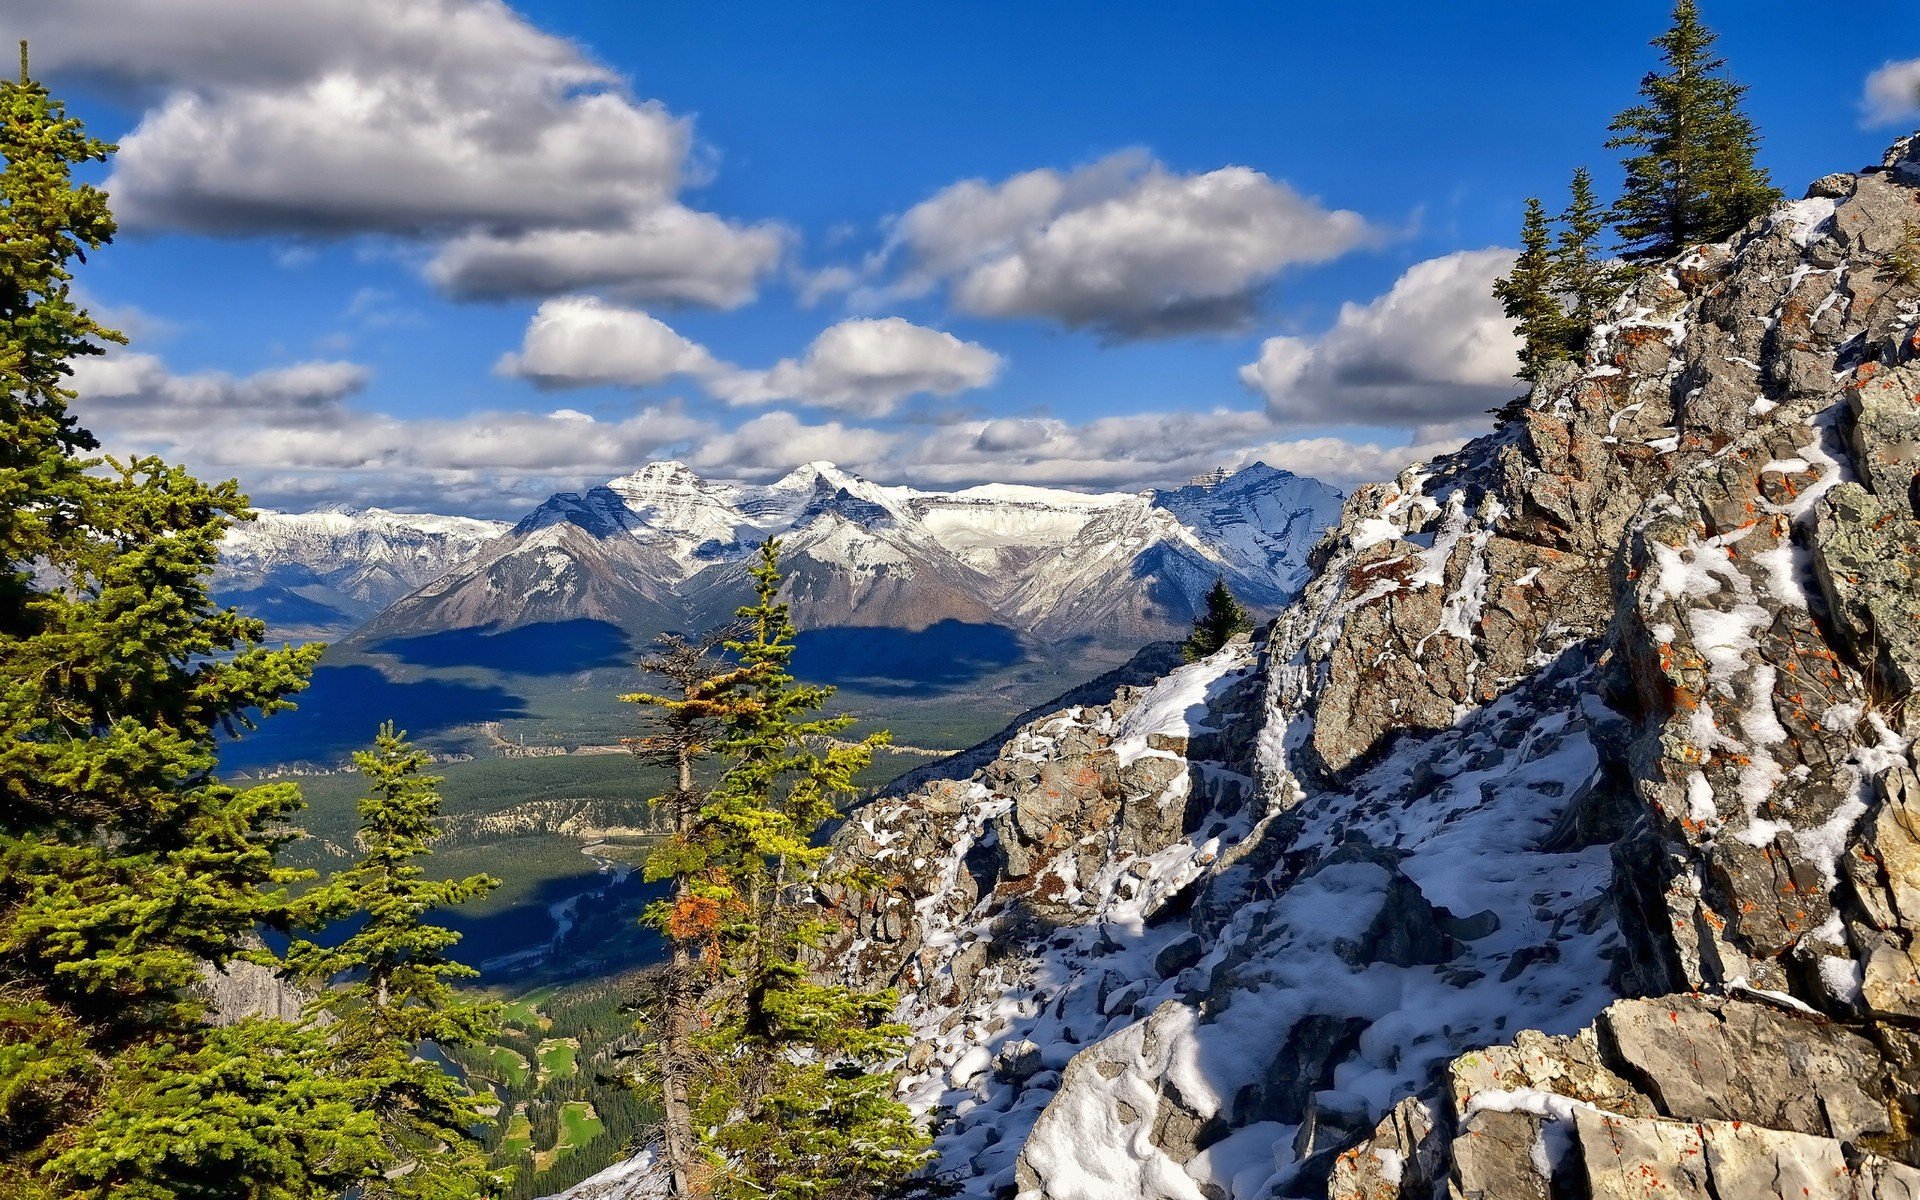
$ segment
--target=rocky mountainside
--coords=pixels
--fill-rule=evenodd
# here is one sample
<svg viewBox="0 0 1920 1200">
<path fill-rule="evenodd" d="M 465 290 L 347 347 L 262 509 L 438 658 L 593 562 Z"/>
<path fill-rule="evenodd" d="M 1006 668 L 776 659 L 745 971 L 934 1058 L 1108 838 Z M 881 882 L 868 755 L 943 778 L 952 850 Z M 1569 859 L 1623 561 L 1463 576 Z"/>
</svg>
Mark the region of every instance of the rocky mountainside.
<svg viewBox="0 0 1920 1200">
<path fill-rule="evenodd" d="M 1920 676 L 1920 287 L 1888 260 L 1920 219 L 1920 135 L 1862 173 L 1833 175 L 1732 239 L 1645 274 L 1616 305 L 1581 364 L 1535 386 L 1522 412 L 1463 450 L 1356 493 L 1315 557 L 1312 581 L 1259 641 L 1026 724 L 988 761 L 915 782 L 860 809 L 835 836 L 835 858 L 892 880 L 884 896 L 821 895 L 841 931 L 820 970 L 867 985 L 898 985 L 915 1038 L 901 1087 L 934 1118 L 941 1168 L 972 1198 L 1181 1200 L 1692 1197 L 1701 1200 L 1920 1197 L 1920 788 L 1909 699 Z M 581 1188 L 579 1196 L 648 1195 L 644 1158 Z"/>
<path fill-rule="evenodd" d="M 639 634 L 717 623 L 741 602 L 750 587 L 745 572 L 754 549 L 770 535 L 784 539 L 789 595 L 801 627 L 850 626 L 922 630 L 941 624 L 1009 630 L 1047 644 L 1087 640 L 1131 648 L 1185 626 L 1214 577 L 1224 574 L 1247 603 L 1273 612 L 1304 577 L 1305 556 L 1339 512 L 1340 494 L 1315 481 L 1258 465 L 1161 493 L 1092 495 L 1049 489 L 994 484 L 949 493 L 880 486 L 827 463 L 809 463 L 768 486 L 742 486 L 703 480 L 680 462 L 659 462 L 582 494 L 557 494 L 467 564 L 421 588 L 379 616 L 362 635 L 369 642 L 481 626 L 497 629 L 576 620 L 607 621 Z"/>
<path fill-rule="evenodd" d="M 253 522 L 232 529 L 225 542 L 215 584 L 221 599 L 267 618 L 276 637 L 325 638 L 343 634 L 402 596 L 455 568 L 508 528 L 505 523 L 458 517 L 396 513 L 377 508 L 329 507 L 300 514 L 261 509 Z"/>
</svg>

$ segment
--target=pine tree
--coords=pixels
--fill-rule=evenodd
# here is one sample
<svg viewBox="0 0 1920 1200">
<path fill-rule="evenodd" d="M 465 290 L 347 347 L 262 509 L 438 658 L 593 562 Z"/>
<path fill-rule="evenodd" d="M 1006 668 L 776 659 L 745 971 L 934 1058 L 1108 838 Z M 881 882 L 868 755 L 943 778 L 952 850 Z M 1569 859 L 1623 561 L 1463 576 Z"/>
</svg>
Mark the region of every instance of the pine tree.
<svg viewBox="0 0 1920 1200">
<path fill-rule="evenodd" d="M 676 682 L 676 697 L 634 696 L 659 714 L 647 745 L 676 766 L 676 787 L 664 798 L 677 830 L 648 865 L 649 875 L 674 880 L 674 898 L 650 911 L 649 919 L 675 945 L 698 946 L 707 970 L 685 1056 L 693 1074 L 687 1119 L 696 1131 L 703 1162 L 687 1175 L 690 1192 L 722 1200 L 878 1197 L 927 1162 L 927 1135 L 892 1093 L 892 1078 L 881 1069 L 904 1049 L 905 1030 L 885 1019 L 896 1001 L 892 993 L 862 994 L 809 980 L 803 960 L 825 929 L 801 904 L 801 887 L 816 882 L 827 852 L 815 836 L 849 795 L 883 733 L 853 744 L 839 739 L 854 718 L 822 715 L 834 689 L 800 682 L 788 672 L 796 631 L 779 591 L 778 541 L 767 542 L 752 570 L 756 600 L 739 611 L 740 627 L 723 643 L 732 667 L 655 661 L 656 672 Z M 721 770 L 711 788 L 698 789 L 692 767 L 709 747 Z M 705 659 L 712 645 L 686 649 Z"/>
<path fill-rule="evenodd" d="M 1565 360 L 1568 356 L 1569 322 L 1559 295 L 1560 281 L 1548 219 L 1539 198 L 1527 199 L 1522 232 L 1522 247 L 1511 271 L 1494 284 L 1494 297 L 1501 302 L 1505 315 L 1516 322 L 1514 331 L 1521 339 L 1519 378 L 1530 381 L 1541 378 L 1550 364 Z"/>
<path fill-rule="evenodd" d="M 308 1013 L 322 1021 L 333 1052 L 333 1074 L 350 1087 L 356 1108 L 376 1118 L 382 1147 L 381 1159 L 357 1187 L 362 1197 L 462 1200 L 490 1195 L 500 1181 L 488 1177 L 473 1133 L 485 1123 L 477 1097 L 456 1077 L 419 1053 L 427 1045 L 451 1049 L 488 1044 L 500 1033 L 498 1004 L 460 999 L 451 982 L 479 974 L 446 956 L 461 935 L 427 920 L 428 914 L 480 899 L 499 885 L 485 874 L 449 881 L 430 879 L 423 865 L 439 832 L 439 779 L 422 773 L 430 760 L 389 723 L 380 728 L 373 747 L 353 757 L 369 788 L 359 802 L 361 860 L 305 893 L 294 908 L 295 921 L 307 930 L 351 922 L 353 932 L 333 946 L 297 941 L 285 956 L 291 973 L 315 991 Z"/>
<path fill-rule="evenodd" d="M 266 1019 L 216 1026 L 198 986 L 203 970 L 249 956 L 252 931 L 285 913 L 284 887 L 298 876 L 274 861 L 287 836 L 276 828 L 300 802 L 294 786 L 230 787 L 216 777 L 216 737 L 280 709 L 305 685 L 318 648 L 262 649 L 263 623 L 215 606 L 207 589 L 223 534 L 251 514 L 233 482 L 210 486 L 152 457 L 116 463 L 86 457 L 98 445 L 69 412 L 71 361 L 120 339 L 73 302 L 70 267 L 109 242 L 116 231 L 103 193 L 71 179 L 75 166 L 104 161 L 114 148 L 91 137 L 23 67 L 21 81 L 0 83 L 0 472 L 0 1002 L 0 1194 L 23 1198 L 235 1196 L 272 1200 L 338 1195 L 377 1155 L 371 1121 L 325 1073 L 327 1045 L 317 1032 Z"/>
<path fill-rule="evenodd" d="M 715 652 L 741 630 L 723 627 L 692 640 L 676 635 L 662 636 L 642 669 L 668 683 L 672 694 L 632 693 L 620 699 L 647 707 L 650 717 L 646 734 L 627 741 L 641 761 L 670 769 L 672 784 L 652 804 L 667 815 L 670 832 L 649 855 L 642 872 L 649 881 L 670 880 L 671 894 L 649 910 L 647 920 L 660 932 L 668 947 L 668 959 L 649 1024 L 651 1079 L 658 1090 L 662 1111 L 660 1150 L 671 1200 L 696 1197 L 700 1162 L 691 1095 L 704 1070 L 695 1043 L 707 976 L 719 967 L 722 928 L 740 913 L 741 901 L 731 883 L 728 856 L 715 854 L 700 820 L 708 794 L 697 774 L 740 702 L 732 695 L 758 668 L 742 668 L 718 658 Z"/>
<path fill-rule="evenodd" d="M 1888 269 L 1894 278 L 1910 286 L 1920 286 L 1920 220 L 1909 225 L 1900 241 L 1888 258 Z"/>
<path fill-rule="evenodd" d="M 1190 663 L 1209 656 L 1223 647 L 1236 635 L 1251 632 L 1253 625 L 1251 616 L 1235 597 L 1222 576 L 1217 576 L 1205 599 L 1205 611 L 1193 621 L 1193 630 L 1182 646 L 1183 657 Z"/>
<path fill-rule="evenodd" d="M 1676 0 L 1671 27 L 1651 43 L 1660 50 L 1664 69 L 1645 75 L 1640 89 L 1644 102 L 1621 113 L 1612 124 L 1609 147 L 1633 151 L 1624 160 L 1626 187 L 1612 210 L 1613 226 L 1630 260 L 1656 260 L 1672 256 L 1695 244 L 1723 240 L 1779 201 L 1782 195 L 1755 161 L 1760 135 L 1740 107 L 1747 89 L 1724 75 L 1725 61 L 1711 56 L 1715 35 L 1701 23 L 1695 0 Z"/>
<path fill-rule="evenodd" d="M 1616 270 L 1602 255 L 1600 239 L 1605 228 L 1605 210 L 1594 193 L 1590 171 L 1583 167 L 1576 169 L 1571 182 L 1569 203 L 1559 219 L 1560 230 L 1552 251 L 1551 266 L 1555 286 L 1564 298 L 1565 312 L 1563 345 L 1569 356 L 1578 358 L 1584 351 L 1594 323 L 1618 295 L 1619 283 Z"/>
</svg>

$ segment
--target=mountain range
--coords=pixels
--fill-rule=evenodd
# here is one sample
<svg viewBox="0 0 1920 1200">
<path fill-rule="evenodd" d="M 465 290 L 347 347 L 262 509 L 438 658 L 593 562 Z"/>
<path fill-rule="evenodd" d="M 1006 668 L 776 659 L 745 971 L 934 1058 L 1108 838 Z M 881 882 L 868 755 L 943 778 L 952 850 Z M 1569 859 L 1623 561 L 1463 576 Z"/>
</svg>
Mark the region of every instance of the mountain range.
<svg viewBox="0 0 1920 1200">
<path fill-rule="evenodd" d="M 277 636 L 324 639 L 347 632 L 409 592 L 444 575 L 509 528 L 507 523 L 463 517 L 395 513 L 384 509 L 335 506 L 299 513 L 260 509 L 254 521 L 232 528 L 222 547 L 222 558 L 215 582 L 221 600 L 267 620 Z"/>
<path fill-rule="evenodd" d="M 1261 464 L 1208 474 L 1176 489 L 1098 494 L 998 483 L 945 492 L 877 484 L 827 462 L 809 463 L 766 485 L 707 481 L 680 462 L 656 462 L 586 491 L 557 493 L 513 524 L 366 509 L 267 514 L 230 536 L 219 581 L 222 598 L 268 616 L 274 635 L 335 641 L 299 711 L 230 751 L 233 763 L 333 762 L 364 738 L 367 711 L 394 719 L 448 751 L 491 752 L 502 735 L 552 748 L 609 743 L 626 729 L 613 695 L 632 688 L 633 664 L 651 637 L 723 624 L 752 593 L 748 570 L 759 545 L 776 537 L 799 638 L 795 672 L 843 688 L 849 707 L 884 717 L 903 739 L 948 750 L 972 743 L 1018 712 L 1126 660 L 1144 644 L 1183 634 L 1220 576 L 1257 613 L 1278 611 L 1304 578 L 1309 554 L 1339 513 L 1342 495 L 1327 485 Z"/>
<path fill-rule="evenodd" d="M 633 635 L 696 627 L 724 620 L 749 592 L 747 570 L 760 543 L 778 537 L 797 625 L 808 631 L 850 627 L 923 631 L 946 623 L 997 629 L 1044 644 L 1095 643 L 1128 649 L 1186 626 L 1213 580 L 1222 575 L 1253 608 L 1274 610 L 1292 594 L 1311 548 L 1337 515 L 1342 495 L 1324 484 L 1259 464 L 1164 491 L 1094 494 L 995 483 L 946 493 L 879 485 L 827 462 L 807 463 L 771 484 L 750 486 L 704 480 L 681 462 L 657 462 L 583 493 L 558 493 L 461 563 L 386 608 L 355 636 L 363 644 L 460 628 L 504 629 L 584 619 L 611 623 Z"/>
</svg>

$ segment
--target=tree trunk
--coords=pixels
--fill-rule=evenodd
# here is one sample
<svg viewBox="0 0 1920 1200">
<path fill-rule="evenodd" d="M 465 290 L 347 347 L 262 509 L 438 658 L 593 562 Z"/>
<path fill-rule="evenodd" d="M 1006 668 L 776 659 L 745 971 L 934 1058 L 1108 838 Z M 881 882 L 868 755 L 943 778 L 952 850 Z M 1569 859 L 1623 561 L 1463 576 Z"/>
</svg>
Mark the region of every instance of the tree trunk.
<svg viewBox="0 0 1920 1200">
<path fill-rule="evenodd" d="M 694 962 L 686 941 L 670 936 L 671 955 L 660 1013 L 661 1026 L 657 1039 L 660 1075 L 663 1097 L 662 1156 L 668 1177 L 670 1200 L 694 1200 L 699 1195 L 692 1175 L 696 1148 L 690 1099 L 691 1039 L 694 1027 Z M 679 792 L 675 811 L 676 835 L 685 836 L 691 824 L 690 800 L 693 784 L 691 753 L 683 748 L 679 756 Z M 675 903 L 685 900 L 689 892 L 688 881 L 682 876 L 675 883 Z"/>
</svg>

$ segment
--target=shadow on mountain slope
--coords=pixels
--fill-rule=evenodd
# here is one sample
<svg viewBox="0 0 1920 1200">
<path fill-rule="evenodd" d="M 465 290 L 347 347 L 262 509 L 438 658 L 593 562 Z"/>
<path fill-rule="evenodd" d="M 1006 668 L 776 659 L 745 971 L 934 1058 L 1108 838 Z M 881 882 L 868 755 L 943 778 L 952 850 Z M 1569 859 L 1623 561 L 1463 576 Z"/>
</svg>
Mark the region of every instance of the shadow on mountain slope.
<svg viewBox="0 0 1920 1200">
<path fill-rule="evenodd" d="M 462 724 L 526 716 L 523 699 L 500 688 L 432 678 L 406 682 L 393 680 L 374 666 L 322 666 L 315 671 L 311 687 L 297 698 L 298 709 L 269 718 L 260 729 L 224 746 L 221 755 L 224 768 L 241 770 L 282 763 L 303 762 L 332 766 L 371 742 L 380 722 L 390 720 L 417 740 L 427 739 Z"/>
<path fill-rule="evenodd" d="M 478 667 L 514 675 L 561 675 L 602 668 L 618 668 L 630 665 L 636 654 L 626 633 L 610 622 L 582 618 L 555 622 L 544 622 L 509 628 L 469 627 L 383 641 L 369 647 L 412 665 L 431 668 Z"/>
<path fill-rule="evenodd" d="M 798 635 L 792 669 L 796 676 L 811 681 L 856 688 L 870 694 L 888 696 L 928 696 L 978 680 L 1024 660 L 1028 653 L 1018 632 L 1005 625 L 961 622 L 949 618 L 918 631 L 885 627 L 828 627 L 805 630 Z"/>
</svg>

